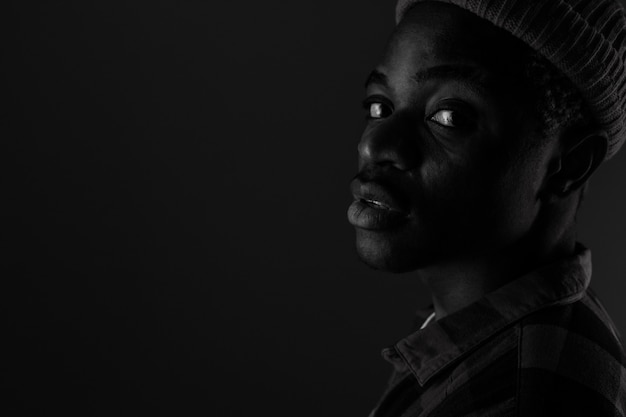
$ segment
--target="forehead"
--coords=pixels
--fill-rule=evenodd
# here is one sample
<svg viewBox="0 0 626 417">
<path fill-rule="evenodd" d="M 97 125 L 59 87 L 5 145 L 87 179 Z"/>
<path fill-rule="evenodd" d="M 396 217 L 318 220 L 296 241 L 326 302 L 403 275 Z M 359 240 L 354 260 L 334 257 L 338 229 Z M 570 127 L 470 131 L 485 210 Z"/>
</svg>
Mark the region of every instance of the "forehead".
<svg viewBox="0 0 626 417">
<path fill-rule="evenodd" d="M 412 72 L 417 68 L 439 65 L 450 65 L 459 64 L 476 66 L 484 70 L 486 74 L 495 77 L 506 77 L 516 74 L 520 67 L 523 53 L 527 48 L 517 39 L 486 21 L 454 5 L 430 1 L 418 3 L 410 9 L 396 29 L 389 43 L 379 68 L 386 72 Z"/>
</svg>

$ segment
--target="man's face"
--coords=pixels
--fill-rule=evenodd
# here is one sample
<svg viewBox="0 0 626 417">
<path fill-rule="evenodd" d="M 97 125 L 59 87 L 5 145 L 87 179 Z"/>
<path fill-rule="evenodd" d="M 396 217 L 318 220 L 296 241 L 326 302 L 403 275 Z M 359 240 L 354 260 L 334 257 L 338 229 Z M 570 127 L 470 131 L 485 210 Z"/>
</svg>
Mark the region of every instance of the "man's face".
<svg viewBox="0 0 626 417">
<path fill-rule="evenodd" d="M 422 268 L 443 262 L 496 253 L 518 242 L 528 234 L 536 220 L 540 204 L 539 197 L 547 167 L 550 143 L 539 146 L 523 146 L 533 139 L 535 123 L 525 110 L 527 106 L 519 80 L 514 73 L 521 46 L 488 23 L 455 6 L 436 2 L 424 2 L 416 5 L 405 17 L 394 33 L 382 60 L 368 80 L 365 103 L 368 120 L 359 145 L 359 173 L 352 184 L 355 201 L 348 210 L 349 221 L 356 227 L 357 247 L 360 258 L 374 268 L 400 272 Z"/>
</svg>

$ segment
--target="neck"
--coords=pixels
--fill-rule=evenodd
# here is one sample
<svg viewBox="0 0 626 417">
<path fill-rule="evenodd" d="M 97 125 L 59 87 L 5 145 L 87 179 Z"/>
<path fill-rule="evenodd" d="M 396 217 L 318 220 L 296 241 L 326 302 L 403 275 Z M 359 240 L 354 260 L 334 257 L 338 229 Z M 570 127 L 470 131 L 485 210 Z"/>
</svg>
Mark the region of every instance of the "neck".
<svg viewBox="0 0 626 417">
<path fill-rule="evenodd" d="M 453 259 L 419 270 L 418 275 L 424 283 L 430 289 L 436 317 L 440 319 L 477 301 L 490 292 L 542 266 L 574 253 L 576 240 L 574 228 L 572 227 L 559 234 L 552 233 L 553 239 L 546 239 L 544 232 L 542 239 L 533 238 L 531 234 L 525 239 L 503 249 L 482 255 Z"/>
</svg>

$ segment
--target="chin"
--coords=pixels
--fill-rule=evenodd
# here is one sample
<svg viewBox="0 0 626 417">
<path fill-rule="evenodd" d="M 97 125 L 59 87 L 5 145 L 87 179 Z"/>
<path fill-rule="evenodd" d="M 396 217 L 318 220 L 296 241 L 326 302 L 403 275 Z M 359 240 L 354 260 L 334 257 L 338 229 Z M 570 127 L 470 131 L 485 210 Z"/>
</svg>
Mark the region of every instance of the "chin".
<svg viewBox="0 0 626 417">
<path fill-rule="evenodd" d="M 357 229 L 356 236 L 356 245 L 357 253 L 362 262 L 374 269 L 394 273 L 401 273 L 413 271 L 422 267 L 428 264 L 424 251 L 420 250 L 414 241 L 402 239 L 402 234 L 393 234 L 382 231 L 373 231 Z"/>
</svg>

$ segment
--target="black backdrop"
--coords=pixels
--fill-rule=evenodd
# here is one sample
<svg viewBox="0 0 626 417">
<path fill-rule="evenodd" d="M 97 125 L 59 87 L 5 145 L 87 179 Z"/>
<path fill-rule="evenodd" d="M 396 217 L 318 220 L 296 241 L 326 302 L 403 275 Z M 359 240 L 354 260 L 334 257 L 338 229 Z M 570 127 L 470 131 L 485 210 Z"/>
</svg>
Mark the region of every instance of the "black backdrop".
<svg viewBox="0 0 626 417">
<path fill-rule="evenodd" d="M 328 1 L 304 2 L 151 1 L 86 1 L 15 2 L 7 7 L 10 35 L 3 39 L 4 97 L 9 109 L 2 117 L 3 172 L 2 271 L 0 294 L 3 322 L 2 377 L 8 385 L 1 403 L 11 416 L 197 416 L 350 416 L 367 415 L 381 391 L 389 370 L 378 351 L 405 334 L 414 309 L 429 301 L 424 289 L 410 274 L 398 276 L 372 272 L 358 262 L 353 250 L 353 232 L 344 217 L 350 198 L 347 186 L 356 169 L 356 145 L 362 126 L 362 83 L 381 52 L 393 25 L 393 2 Z M 595 266 L 593 284 L 621 330 L 626 332 L 626 225 L 625 212 L 626 156 L 622 152 L 596 174 L 580 219 L 581 240 L 593 249 Z"/>
</svg>

